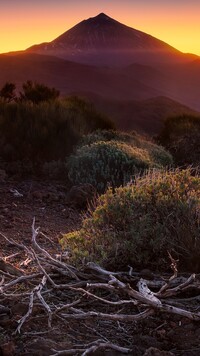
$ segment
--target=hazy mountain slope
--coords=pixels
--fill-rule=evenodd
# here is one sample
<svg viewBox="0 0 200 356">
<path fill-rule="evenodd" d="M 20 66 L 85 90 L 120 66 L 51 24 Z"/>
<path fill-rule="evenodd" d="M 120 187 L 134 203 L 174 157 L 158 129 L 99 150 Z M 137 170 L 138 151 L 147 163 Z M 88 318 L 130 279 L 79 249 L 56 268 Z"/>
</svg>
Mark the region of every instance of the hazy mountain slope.
<svg viewBox="0 0 200 356">
<path fill-rule="evenodd" d="M 110 100 L 96 95 L 92 93 L 87 93 L 83 94 L 79 93 L 79 95 L 84 97 L 93 102 L 96 108 L 102 112 L 103 112 L 113 119 L 117 126 L 119 128 L 126 131 L 135 130 L 144 133 L 148 134 L 153 135 L 157 134 L 161 129 L 164 121 L 167 117 L 184 114 L 200 115 L 200 113 L 180 103 L 170 99 L 166 97 L 157 97 L 145 100 L 137 101 L 122 101 Z"/>
<path fill-rule="evenodd" d="M 146 64 L 164 62 L 164 63 L 179 62 L 191 60 L 194 56 L 184 54 L 162 41 L 141 31 L 129 27 L 117 21 L 102 13 L 95 17 L 84 20 L 51 42 L 37 45 L 30 47 L 27 51 L 43 54 L 48 54 L 79 62 L 100 65 L 126 65 L 135 62 Z"/>
<path fill-rule="evenodd" d="M 144 83 L 148 86 L 152 87 L 156 90 L 162 93 L 161 95 L 165 96 L 191 107 L 196 110 L 200 111 L 199 89 L 200 87 L 200 60 L 196 60 L 186 63 L 165 65 L 161 65 L 157 67 L 153 67 L 145 66 L 138 64 L 133 64 L 124 69 L 125 72 L 129 77 L 133 81 L 140 79 L 140 82 Z"/>
<path fill-rule="evenodd" d="M 143 130 L 150 133 L 154 133 L 158 131 L 160 127 L 162 119 L 173 114 L 188 113 L 194 113 L 192 110 L 174 101 L 175 100 L 181 102 L 200 111 L 199 91 L 198 90 L 200 82 L 200 62 L 196 61 L 186 65 L 161 67 L 156 69 L 149 66 L 135 64 L 124 68 L 114 68 L 98 67 L 70 62 L 55 57 L 26 53 L 15 55 L 0 55 L 0 86 L 4 85 L 6 81 L 16 82 L 19 91 L 22 83 L 28 80 L 34 80 L 56 88 L 60 90 L 62 95 L 78 93 L 88 96 L 88 93 L 93 93 L 91 97 L 97 108 L 114 118 L 114 119 L 122 129 L 136 129 Z"/>
<path fill-rule="evenodd" d="M 16 56 L 0 55 L 0 85 L 3 85 L 7 81 L 15 82 L 19 87 L 25 80 L 33 80 L 41 82 L 48 85 L 54 86 L 61 91 L 62 94 L 69 94 L 73 92 L 86 92 L 91 91 L 97 94 L 110 98 L 123 100 L 124 99 L 128 100 L 133 98 L 140 99 L 154 97 L 162 94 L 161 91 L 155 90 L 151 87 L 144 84 L 138 80 L 132 81 L 132 78 L 122 70 L 107 68 L 99 68 L 87 65 L 80 64 L 67 61 L 54 57 L 31 54 L 19 54 Z"/>
</svg>

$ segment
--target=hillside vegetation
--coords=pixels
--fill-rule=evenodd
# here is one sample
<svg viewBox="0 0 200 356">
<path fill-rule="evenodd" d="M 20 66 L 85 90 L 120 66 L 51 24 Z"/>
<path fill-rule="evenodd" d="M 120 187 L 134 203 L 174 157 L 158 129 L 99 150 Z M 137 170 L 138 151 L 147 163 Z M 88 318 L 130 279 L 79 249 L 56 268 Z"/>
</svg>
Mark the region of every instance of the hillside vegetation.
<svg viewBox="0 0 200 356">
<path fill-rule="evenodd" d="M 15 95 L 15 86 L 8 82 L 0 91 L 0 204 L 1 246 L 0 267 L 3 277 L 1 281 L 0 318 L 0 354 L 4 355 L 61 354 L 87 354 L 99 349 L 121 351 L 127 354 L 152 355 L 152 345 L 168 350 L 189 350 L 197 346 L 195 325 L 200 319 L 200 314 L 197 309 L 199 294 L 199 281 L 194 272 L 200 272 L 200 178 L 197 170 L 174 168 L 174 160 L 176 165 L 192 163 L 198 165 L 199 121 L 197 117 L 178 117 L 167 120 L 158 140 L 165 148 L 135 132 L 126 133 L 115 130 L 112 121 L 96 111 L 92 105 L 77 97 L 59 98 L 57 90 L 27 81 L 19 94 Z M 191 337 L 184 338 L 188 331 Z M 182 277 L 177 272 L 185 272 Z"/>
<path fill-rule="evenodd" d="M 73 183 L 78 184 L 89 183 L 96 187 L 99 192 L 104 192 L 109 185 L 113 188 L 124 185 L 134 179 L 136 175 L 141 174 L 146 170 L 150 168 L 160 168 L 173 165 L 172 156 L 161 147 L 134 133 L 130 134 L 112 131 L 98 131 L 93 134 L 84 137 L 79 148 L 76 150 L 75 154 L 71 155 L 68 162 L 69 178 Z"/>
<path fill-rule="evenodd" d="M 177 165 L 186 167 L 189 165 L 196 166 L 200 166 L 200 116 L 184 115 L 179 116 L 170 117 L 165 121 L 164 126 L 159 136 L 157 141 L 168 149 L 172 154 Z"/>
<path fill-rule="evenodd" d="M 85 261 L 96 261 L 106 267 L 120 270 L 130 265 L 135 269 L 149 267 L 154 270 L 161 269 L 169 269 L 168 252 L 178 259 L 180 267 L 184 270 L 200 271 L 199 257 L 200 249 L 200 234 L 199 221 L 200 211 L 200 176 L 192 177 L 190 170 L 178 171 L 150 172 L 143 177 L 138 178 L 134 184 L 119 188 L 114 192 L 110 189 L 98 199 L 95 210 L 90 212 L 90 216 L 84 219 L 80 230 L 64 235 L 61 241 L 62 246 L 70 253 L 72 261 L 79 264 Z"/>
<path fill-rule="evenodd" d="M 97 112 L 92 105 L 76 97 L 70 97 L 66 99 L 50 101 L 42 101 L 35 105 L 31 100 L 24 100 L 17 102 L 8 103 L 4 101 L 0 101 L 0 155 L 3 160 L 8 162 L 21 161 L 29 161 L 34 164 L 42 162 L 63 159 L 71 153 L 74 147 L 83 135 L 91 132 L 97 129 L 113 129 L 114 125 L 107 117 Z"/>
</svg>

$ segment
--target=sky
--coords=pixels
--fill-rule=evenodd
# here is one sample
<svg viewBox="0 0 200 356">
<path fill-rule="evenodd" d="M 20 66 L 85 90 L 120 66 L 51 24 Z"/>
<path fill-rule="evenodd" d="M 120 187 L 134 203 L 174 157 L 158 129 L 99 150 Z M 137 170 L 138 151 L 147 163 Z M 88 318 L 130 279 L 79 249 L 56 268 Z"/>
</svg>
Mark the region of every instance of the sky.
<svg viewBox="0 0 200 356">
<path fill-rule="evenodd" d="M 98 13 L 103 12 L 109 16 L 129 26 L 152 35 L 157 38 L 162 40 L 184 52 L 194 53 L 200 55 L 200 0 L 32 0 L 0 0 L 0 53 L 25 49 L 34 44 L 51 41 L 79 22 L 90 17 L 96 16 Z"/>
</svg>

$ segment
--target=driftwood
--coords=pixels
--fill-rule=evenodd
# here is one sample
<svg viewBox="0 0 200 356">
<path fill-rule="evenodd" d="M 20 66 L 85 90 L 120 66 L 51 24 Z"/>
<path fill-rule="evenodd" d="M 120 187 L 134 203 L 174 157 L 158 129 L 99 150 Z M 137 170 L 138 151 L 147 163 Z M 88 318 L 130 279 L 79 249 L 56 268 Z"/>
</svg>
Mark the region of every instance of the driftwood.
<svg viewBox="0 0 200 356">
<path fill-rule="evenodd" d="M 39 307 L 43 312 L 49 331 L 53 328 L 56 320 L 66 323 L 72 321 L 79 320 L 83 323 L 87 320 L 100 320 L 112 323 L 131 323 L 146 319 L 156 313 L 163 313 L 174 314 L 182 318 L 187 318 L 193 321 L 200 321 L 200 312 L 185 309 L 180 297 L 176 305 L 176 298 L 186 290 L 193 289 L 197 295 L 200 288 L 200 283 L 194 274 L 188 277 L 178 276 L 176 262 L 170 257 L 172 265 L 173 275 L 164 280 L 163 276 L 155 276 L 154 279 L 148 280 L 141 277 L 140 273 L 131 270 L 127 272 L 111 272 L 91 262 L 81 269 L 77 268 L 57 259 L 39 244 L 37 238 L 40 232 L 39 228 L 35 228 L 35 220 L 33 220 L 32 229 L 32 239 L 29 247 L 7 238 L 4 234 L 0 234 L 7 244 L 12 245 L 15 249 L 25 251 L 19 255 L 29 261 L 33 268 L 25 272 L 6 260 L 12 260 L 17 253 L 0 260 L 0 268 L 2 275 L 0 282 L 0 314 L 9 314 L 10 310 L 7 306 L 7 301 L 21 301 L 26 307 L 26 312 L 17 320 L 18 324 L 15 330 L 16 335 L 26 330 L 26 325 L 33 317 L 34 309 Z M 97 350 L 105 350 L 109 349 L 119 351 L 126 354 L 130 349 L 104 339 L 65 350 L 52 350 L 52 355 L 77 354 L 87 355 Z M 99 309 L 94 307 L 91 301 L 100 304 Z M 199 295 L 190 297 L 199 301 Z M 21 260 L 20 265 L 25 266 Z M 20 286 L 24 286 L 21 291 Z"/>
</svg>

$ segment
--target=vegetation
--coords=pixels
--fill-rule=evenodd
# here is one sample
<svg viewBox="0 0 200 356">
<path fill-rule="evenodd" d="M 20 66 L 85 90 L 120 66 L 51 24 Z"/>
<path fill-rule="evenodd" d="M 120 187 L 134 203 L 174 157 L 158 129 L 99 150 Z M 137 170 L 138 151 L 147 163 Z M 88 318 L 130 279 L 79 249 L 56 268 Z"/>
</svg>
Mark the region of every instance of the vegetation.
<svg viewBox="0 0 200 356">
<path fill-rule="evenodd" d="M 2 159 L 9 162 L 24 160 L 28 160 L 34 163 L 56 160 L 63 160 L 72 152 L 73 148 L 77 143 L 83 134 L 89 133 L 99 128 L 109 129 L 113 128 L 113 124 L 110 120 L 103 116 L 94 109 L 91 104 L 85 102 L 77 98 L 72 97 L 67 99 L 42 102 L 34 106 L 30 101 L 10 103 L 0 102 L 0 150 Z"/>
<path fill-rule="evenodd" d="M 52 101 L 56 100 L 59 96 L 60 92 L 54 88 L 50 88 L 46 85 L 35 82 L 33 82 L 29 80 L 21 86 L 23 90 L 20 94 L 19 100 L 22 101 L 29 101 L 33 103 L 34 104 L 38 104 L 45 101 Z"/>
<path fill-rule="evenodd" d="M 89 135 L 84 138 L 80 146 L 75 153 L 70 157 L 68 162 L 69 178 L 73 183 L 78 184 L 89 183 L 96 187 L 99 192 L 104 192 L 108 185 L 112 186 L 113 188 L 124 185 L 137 175 L 152 167 L 162 168 L 161 167 L 172 165 L 172 157 L 163 148 L 156 145 L 135 134 L 128 134 L 112 131 L 100 131 Z M 104 142 L 100 140 L 105 139 Z M 86 145 L 83 143 L 89 143 Z"/>
<path fill-rule="evenodd" d="M 9 102 L 13 101 L 16 97 L 15 91 L 16 89 L 16 85 L 13 83 L 8 82 L 6 83 L 5 84 L 0 91 L 0 97 L 3 101 L 8 102 Z"/>
<path fill-rule="evenodd" d="M 110 189 L 98 199 L 96 208 L 83 222 L 81 229 L 63 236 L 61 243 L 63 248 L 70 249 L 73 262 L 80 263 L 83 259 L 97 261 L 107 267 L 120 268 L 130 265 L 135 268 L 149 267 L 153 269 L 164 268 L 169 265 L 168 256 L 168 250 L 175 258 L 179 258 L 181 269 L 200 271 L 200 263 L 199 259 L 200 249 L 200 177 L 191 175 L 191 170 L 163 172 L 155 171 L 149 173 L 145 176 L 137 179 L 135 184 L 116 189 L 115 193 Z"/>
<path fill-rule="evenodd" d="M 167 119 L 164 124 L 164 127 L 158 138 L 158 142 L 164 146 L 170 151 L 173 156 L 175 161 L 178 165 L 187 167 L 189 165 L 198 166 L 200 163 L 200 117 L 187 115 L 181 115 L 183 116 L 172 117 Z"/>
</svg>

